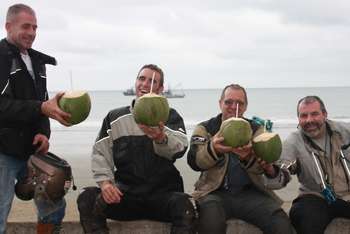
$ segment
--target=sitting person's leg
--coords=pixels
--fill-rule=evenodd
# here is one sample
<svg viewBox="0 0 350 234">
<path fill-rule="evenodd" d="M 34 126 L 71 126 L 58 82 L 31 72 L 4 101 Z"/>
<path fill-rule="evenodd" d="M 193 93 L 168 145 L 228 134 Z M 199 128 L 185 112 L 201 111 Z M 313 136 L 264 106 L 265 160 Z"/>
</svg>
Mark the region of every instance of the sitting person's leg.
<svg viewBox="0 0 350 234">
<path fill-rule="evenodd" d="M 193 204 L 190 200 L 190 196 L 184 193 L 180 192 L 166 192 L 166 193 L 153 194 L 150 198 L 146 199 L 145 208 L 148 212 L 146 215 L 147 218 L 155 220 L 167 222 L 172 222 L 171 234 L 188 234 L 193 233 L 193 226 L 195 218 L 195 212 Z"/>
<path fill-rule="evenodd" d="M 330 205 L 330 211 L 333 219 L 337 217 L 350 219 L 350 203 L 349 201 L 345 201 L 341 199 L 337 199 L 336 202 Z"/>
<path fill-rule="evenodd" d="M 290 210 L 290 218 L 294 227 L 298 233 L 309 234 L 323 234 L 326 228 L 331 221 L 332 217 L 329 207 L 325 199 L 314 195 L 304 195 L 306 196 L 299 197 L 294 200 L 292 206 Z"/>
<path fill-rule="evenodd" d="M 293 228 L 289 219 L 286 213 L 282 209 L 276 200 L 264 193 L 258 190 L 253 187 L 250 187 L 235 194 L 231 194 L 226 192 L 221 192 L 225 195 L 222 196 L 223 203 L 226 211 L 227 218 L 235 218 L 243 220 L 256 226 L 261 229 L 264 233 L 273 234 L 277 234 L 281 233 L 288 234 L 293 233 Z"/>
<path fill-rule="evenodd" d="M 210 234 L 214 233 L 219 234 L 226 234 L 226 214 L 223 202 L 221 196 L 215 192 L 205 196 L 198 201 L 198 226 L 197 226 L 199 234 Z"/>
<path fill-rule="evenodd" d="M 77 202 L 80 218 L 80 222 L 82 226 L 85 233 L 92 234 L 99 233 L 103 234 L 105 233 L 109 233 L 107 228 L 106 219 L 105 215 L 100 213 L 96 213 L 96 199 L 101 192 L 99 188 L 95 187 L 88 187 L 78 196 Z"/>
<path fill-rule="evenodd" d="M 136 197 L 132 195 L 125 193 L 121 198 L 120 202 L 118 203 L 107 204 L 103 199 L 101 195 L 101 190 L 96 187 L 88 187 L 80 194 L 77 200 L 78 208 L 80 216 L 80 222 L 83 228 L 84 233 L 95 234 L 102 234 L 109 233 L 106 221 L 107 218 L 112 220 L 127 221 L 145 219 L 147 218 L 147 214 L 144 208 L 144 199 Z"/>
</svg>

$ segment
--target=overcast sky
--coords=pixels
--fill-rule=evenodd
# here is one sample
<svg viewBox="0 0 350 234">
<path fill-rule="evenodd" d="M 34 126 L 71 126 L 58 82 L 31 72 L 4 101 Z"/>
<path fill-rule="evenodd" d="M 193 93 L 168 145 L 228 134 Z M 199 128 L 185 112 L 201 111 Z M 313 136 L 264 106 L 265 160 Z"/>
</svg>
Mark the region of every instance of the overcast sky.
<svg viewBox="0 0 350 234">
<path fill-rule="evenodd" d="M 101 90 L 121 90 L 133 86 L 137 71 L 145 63 L 156 63 L 165 71 L 165 83 L 174 86 L 181 84 L 182 88 L 221 88 L 229 83 L 238 83 L 246 87 L 350 86 L 350 0 L 212 0 L 124 0 L 105 1 L 101 0 L 33 0 L 23 2 L 33 7 L 37 14 L 38 24 L 37 39 L 32 47 L 53 56 L 58 60 L 58 66 L 48 68 L 48 82 L 49 90 L 64 90 L 70 88 L 70 70 L 72 73 L 74 89 Z M 4 25 L 7 8 L 17 1 L 0 0 L 2 15 L 0 23 Z M 6 37 L 6 31 L 2 25 L 2 37 Z"/>
</svg>

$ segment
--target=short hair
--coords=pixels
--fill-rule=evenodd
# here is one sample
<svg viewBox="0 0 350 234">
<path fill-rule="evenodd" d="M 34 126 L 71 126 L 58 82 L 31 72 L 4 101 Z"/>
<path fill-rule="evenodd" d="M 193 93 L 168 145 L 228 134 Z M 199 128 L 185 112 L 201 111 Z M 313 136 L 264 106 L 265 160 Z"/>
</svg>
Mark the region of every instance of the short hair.
<svg viewBox="0 0 350 234">
<path fill-rule="evenodd" d="M 225 91 L 230 88 L 231 89 L 237 90 L 241 90 L 244 94 L 244 98 L 245 98 L 246 105 L 248 104 L 248 100 L 246 91 L 243 87 L 238 84 L 230 84 L 226 86 L 225 86 L 223 90 L 222 91 L 220 99 L 221 100 L 223 99 L 225 95 Z"/>
<path fill-rule="evenodd" d="M 322 101 L 320 97 L 313 95 L 309 95 L 311 96 L 306 96 L 302 98 L 298 101 L 297 108 L 297 116 L 299 116 L 299 107 L 301 103 L 309 104 L 314 102 L 318 102 L 320 105 L 321 110 L 323 113 L 327 113 L 327 111 L 323 101 Z"/>
<path fill-rule="evenodd" d="M 163 86 L 164 80 L 164 74 L 161 68 L 154 64 L 147 64 L 143 66 L 142 66 L 137 75 L 137 79 L 139 75 L 142 70 L 146 68 L 150 69 L 159 73 L 160 75 L 160 86 Z"/>
<path fill-rule="evenodd" d="M 22 12 L 25 12 L 34 16 L 35 16 L 35 12 L 30 6 L 23 4 L 15 4 L 11 6 L 8 9 L 6 17 L 6 22 L 11 22 L 15 16 Z"/>
</svg>

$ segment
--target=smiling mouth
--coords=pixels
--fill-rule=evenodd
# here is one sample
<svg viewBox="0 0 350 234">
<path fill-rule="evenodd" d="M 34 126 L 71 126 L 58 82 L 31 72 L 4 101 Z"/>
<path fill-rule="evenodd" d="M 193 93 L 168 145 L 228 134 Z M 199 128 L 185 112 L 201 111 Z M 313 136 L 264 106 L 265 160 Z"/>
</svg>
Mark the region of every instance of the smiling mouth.
<svg viewBox="0 0 350 234">
<path fill-rule="evenodd" d="M 147 90 L 141 90 L 139 91 L 143 94 L 146 94 L 150 92 Z"/>
</svg>

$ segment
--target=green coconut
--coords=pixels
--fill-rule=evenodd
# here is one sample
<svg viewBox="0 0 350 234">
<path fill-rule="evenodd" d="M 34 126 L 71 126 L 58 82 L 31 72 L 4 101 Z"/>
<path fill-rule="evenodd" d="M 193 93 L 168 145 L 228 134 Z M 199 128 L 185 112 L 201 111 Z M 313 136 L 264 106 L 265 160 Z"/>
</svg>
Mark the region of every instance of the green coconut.
<svg viewBox="0 0 350 234">
<path fill-rule="evenodd" d="M 234 148 L 243 146 L 247 144 L 248 144 L 252 137 L 252 130 L 250 125 L 249 122 L 241 118 L 237 118 L 233 117 L 222 122 L 220 129 L 220 135 L 224 137 L 224 141 L 223 144 L 227 146 L 230 146 Z"/>
<path fill-rule="evenodd" d="M 271 163 L 279 159 L 282 151 L 282 143 L 279 135 L 275 133 L 268 132 L 264 132 L 253 139 L 253 148 L 256 155 L 258 157 L 269 163 Z"/>
<path fill-rule="evenodd" d="M 77 124 L 85 120 L 88 116 L 90 112 L 91 106 L 91 102 L 89 94 L 85 91 L 67 91 L 60 99 L 58 104 L 61 109 L 66 112 L 70 114 L 71 116 L 69 120 L 69 123 L 73 125 Z"/>
<path fill-rule="evenodd" d="M 168 120 L 169 116 L 169 105 L 167 99 L 163 96 L 158 95 L 153 93 L 150 93 L 136 99 L 133 110 L 134 120 L 135 118 L 136 123 L 145 125 L 150 126 L 158 126 L 160 121 L 164 123 Z"/>
</svg>

